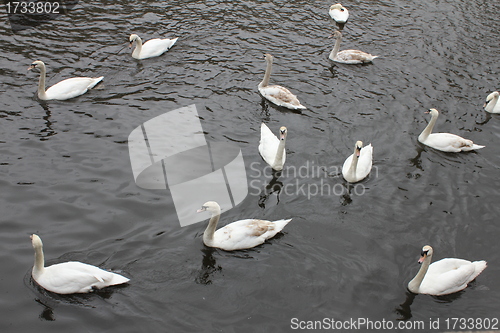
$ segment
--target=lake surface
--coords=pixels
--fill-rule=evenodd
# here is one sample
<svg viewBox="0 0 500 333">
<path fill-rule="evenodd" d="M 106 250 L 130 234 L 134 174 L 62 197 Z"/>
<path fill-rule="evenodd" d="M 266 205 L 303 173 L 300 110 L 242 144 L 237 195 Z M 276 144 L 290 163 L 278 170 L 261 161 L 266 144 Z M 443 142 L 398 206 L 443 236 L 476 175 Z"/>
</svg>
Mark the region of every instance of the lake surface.
<svg viewBox="0 0 500 333">
<path fill-rule="evenodd" d="M 0 228 L 0 332 L 286 332 L 323 318 L 345 321 L 363 319 L 407 324 L 408 329 L 421 320 L 429 331 L 430 320 L 440 320 L 440 330 L 447 330 L 446 318 L 498 318 L 500 306 L 500 204 L 500 117 L 486 113 L 482 107 L 488 93 L 499 89 L 500 47 L 498 40 L 500 2 L 487 0 L 391 1 L 359 1 L 342 3 L 351 11 L 340 49 L 355 48 L 380 56 L 371 65 L 355 66 L 333 64 L 327 59 L 334 42 L 329 36 L 336 28 L 328 15 L 329 1 L 208 1 L 80 2 L 68 13 L 50 22 L 14 33 L 3 10 L 0 62 L 0 203 L 1 207 Z M 201 241 L 206 222 L 180 227 L 172 198 L 168 190 L 147 190 L 136 185 L 132 172 L 127 139 L 132 130 L 154 117 L 190 104 L 196 104 L 207 140 L 233 143 L 242 150 L 250 192 L 242 203 L 222 215 L 221 223 L 254 217 L 268 219 L 294 218 L 277 237 L 251 250 L 230 252 L 206 248 Z M 86 295 L 59 296 L 42 290 L 32 282 L 33 250 L 28 236 L 35 232 L 43 239 L 47 265 L 74 259 L 118 272 L 132 279 L 129 284 Z M 436 260 L 446 257 L 488 261 L 488 268 L 464 291 L 448 296 L 411 295 L 406 286 L 420 268 L 417 262 L 423 245 L 433 245 Z M 72 76 L 106 76 L 102 85 L 84 95 L 68 101 L 41 102 L 35 97 L 39 72 L 25 70 L 36 59 L 47 63 L 49 85 Z M 421 145 L 416 139 L 429 120 L 428 108 L 441 110 L 435 131 L 456 133 L 487 147 L 475 152 L 459 154 L 443 153 Z M 280 126 L 288 127 L 286 166 L 292 168 L 273 178 L 257 151 L 262 121 L 276 134 Z M 256 90 L 265 70 L 264 52 L 276 57 L 270 82 L 283 85 L 296 94 L 308 110 L 293 113 L 264 101 Z M 339 170 L 357 140 L 374 145 L 374 166 L 369 178 L 356 185 L 348 185 Z M 137 33 L 145 40 L 156 37 L 180 37 L 175 46 L 163 56 L 140 61 L 131 58 L 127 44 L 130 33 Z M 357 331 L 373 331 L 364 325 Z"/>
</svg>

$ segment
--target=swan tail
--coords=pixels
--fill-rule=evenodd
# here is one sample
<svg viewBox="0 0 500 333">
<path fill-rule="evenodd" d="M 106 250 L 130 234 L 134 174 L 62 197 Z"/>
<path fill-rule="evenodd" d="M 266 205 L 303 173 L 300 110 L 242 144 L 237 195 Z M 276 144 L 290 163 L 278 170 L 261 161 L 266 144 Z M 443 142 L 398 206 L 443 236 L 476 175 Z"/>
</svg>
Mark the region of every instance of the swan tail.
<svg viewBox="0 0 500 333">
<path fill-rule="evenodd" d="M 479 261 L 474 261 L 473 263 L 475 270 L 472 278 L 471 281 L 477 277 L 487 266 L 487 262 L 483 260 Z"/>
<path fill-rule="evenodd" d="M 273 222 L 275 225 L 277 232 L 281 231 L 292 219 L 283 219 L 281 220 L 273 221 Z"/>
<path fill-rule="evenodd" d="M 472 147 L 473 150 L 480 149 L 485 147 L 486 146 L 482 145 L 473 144 Z"/>
<path fill-rule="evenodd" d="M 93 81 L 88 87 L 88 89 L 92 89 L 93 88 L 100 82 L 104 79 L 104 76 L 102 76 L 100 77 L 93 78 L 92 77 Z"/>
<path fill-rule="evenodd" d="M 169 49 L 173 47 L 173 45 L 177 42 L 178 38 L 178 37 L 171 39 L 171 43 L 170 44 Z"/>
<path fill-rule="evenodd" d="M 112 273 L 112 275 L 111 280 L 108 281 L 108 285 L 116 285 L 126 283 L 131 279 L 125 277 L 121 275 L 116 273 Z"/>
</svg>

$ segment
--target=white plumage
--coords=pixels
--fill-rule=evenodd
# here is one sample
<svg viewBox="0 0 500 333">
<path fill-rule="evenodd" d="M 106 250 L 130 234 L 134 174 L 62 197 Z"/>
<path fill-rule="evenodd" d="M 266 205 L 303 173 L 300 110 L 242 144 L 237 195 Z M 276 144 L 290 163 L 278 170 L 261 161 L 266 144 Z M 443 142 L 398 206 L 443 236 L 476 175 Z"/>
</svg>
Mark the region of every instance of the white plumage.
<svg viewBox="0 0 500 333">
<path fill-rule="evenodd" d="M 332 50 L 329 55 L 329 59 L 336 62 L 347 64 L 360 64 L 372 62 L 376 58 L 378 57 L 362 51 L 351 49 L 339 51 L 340 49 L 340 45 L 342 38 L 342 33 L 339 31 L 335 31 L 332 36 L 336 38 L 335 44 Z"/>
<path fill-rule="evenodd" d="M 143 59 L 160 56 L 171 48 L 176 42 L 178 38 L 170 39 L 161 39 L 157 38 L 146 41 L 143 45 L 142 40 L 137 34 L 132 34 L 129 38 L 131 48 L 135 44 L 135 48 L 132 53 L 132 57 L 136 59 Z"/>
<path fill-rule="evenodd" d="M 492 113 L 500 113 L 500 104 L 499 99 L 500 95 L 498 91 L 496 91 L 491 93 L 487 96 L 485 104 L 483 106 L 485 110 L 486 111 Z"/>
<path fill-rule="evenodd" d="M 91 292 L 94 287 L 98 289 L 109 286 L 126 283 L 129 279 L 118 274 L 110 272 L 88 264 L 74 261 L 66 262 L 52 265 L 48 267 L 44 267 L 44 258 L 42 241 L 38 235 L 34 234 L 31 237 L 33 247 L 35 250 L 35 262 L 32 271 L 32 277 L 40 286 L 49 291 L 60 294 L 85 293 Z"/>
<path fill-rule="evenodd" d="M 427 294 L 439 296 L 457 292 L 466 288 L 469 282 L 473 280 L 488 266 L 484 260 L 471 262 L 463 259 L 449 258 L 445 258 L 431 264 L 433 252 L 433 248 L 427 245 L 423 247 L 421 257 L 419 261 L 422 265 L 415 278 L 410 281 L 407 288 L 414 293 Z"/>
<path fill-rule="evenodd" d="M 275 221 L 271 221 L 255 219 L 247 219 L 233 222 L 215 231 L 220 217 L 221 210 L 219 205 L 213 201 L 208 201 L 197 212 L 207 211 L 211 213 L 211 218 L 203 236 L 203 241 L 206 246 L 218 248 L 228 251 L 247 249 L 252 248 L 261 244 L 273 237 L 285 227 L 292 219 L 284 219 Z"/>
<path fill-rule="evenodd" d="M 27 68 L 30 70 L 36 68 L 40 68 L 40 76 L 38 88 L 38 97 L 42 100 L 67 100 L 82 95 L 99 83 L 104 78 L 103 76 L 94 78 L 88 77 L 69 78 L 55 84 L 46 90 L 45 91 L 46 71 L 46 65 L 41 61 L 35 61 Z"/>
<path fill-rule="evenodd" d="M 431 119 L 426 127 L 419 136 L 418 139 L 419 142 L 435 149 L 446 152 L 456 152 L 469 151 L 483 148 L 486 146 L 474 144 L 472 140 L 465 139 L 457 135 L 448 133 L 432 133 L 433 128 L 437 120 L 439 113 L 436 109 L 431 109 L 425 113 L 431 113 Z"/>
<path fill-rule="evenodd" d="M 258 149 L 260 154 L 266 163 L 270 165 L 274 170 L 278 171 L 282 170 L 286 159 L 286 153 L 285 148 L 287 133 L 287 128 L 283 126 L 280 129 L 280 138 L 276 137 L 268 127 L 266 124 L 262 123 L 261 126 L 261 137 Z"/>
<path fill-rule="evenodd" d="M 349 17 L 349 13 L 347 9 L 339 3 L 336 4 L 332 5 L 331 5 L 329 10 L 329 14 L 330 16 L 336 23 L 341 24 L 345 24 L 347 21 Z"/>
<path fill-rule="evenodd" d="M 345 161 L 342 168 L 342 172 L 343 176 L 348 182 L 353 183 L 358 182 L 362 180 L 367 177 L 371 170 L 372 164 L 373 148 L 371 144 L 364 147 L 362 141 L 357 141 L 354 148 L 354 153 L 349 156 Z"/>
</svg>

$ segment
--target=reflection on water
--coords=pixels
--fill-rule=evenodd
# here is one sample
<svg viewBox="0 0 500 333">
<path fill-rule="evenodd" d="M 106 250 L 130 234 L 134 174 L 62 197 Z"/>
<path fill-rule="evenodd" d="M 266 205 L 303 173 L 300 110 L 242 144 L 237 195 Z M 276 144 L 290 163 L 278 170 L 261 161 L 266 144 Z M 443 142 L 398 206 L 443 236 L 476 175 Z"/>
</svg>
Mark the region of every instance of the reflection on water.
<svg viewBox="0 0 500 333">
<path fill-rule="evenodd" d="M 200 251 L 203 253 L 202 263 L 201 268 L 196 278 L 195 277 L 195 282 L 199 284 L 208 285 L 212 284 L 213 275 L 217 273 L 222 271 L 222 267 L 216 263 L 216 260 L 214 256 L 214 251 L 216 254 L 217 248 L 206 247 Z"/>
</svg>

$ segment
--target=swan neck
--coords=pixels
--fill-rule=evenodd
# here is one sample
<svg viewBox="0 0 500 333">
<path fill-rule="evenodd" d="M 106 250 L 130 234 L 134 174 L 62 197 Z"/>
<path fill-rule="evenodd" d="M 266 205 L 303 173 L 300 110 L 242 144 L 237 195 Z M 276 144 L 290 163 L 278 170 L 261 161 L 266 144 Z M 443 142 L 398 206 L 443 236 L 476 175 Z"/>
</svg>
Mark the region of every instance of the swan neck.
<svg viewBox="0 0 500 333">
<path fill-rule="evenodd" d="M 283 154 L 285 149 L 286 139 L 285 137 L 283 140 L 280 140 L 277 151 L 274 163 L 275 166 L 282 166 L 283 164 Z"/>
<path fill-rule="evenodd" d="M 41 99 L 45 99 L 46 93 L 45 89 L 46 83 L 46 69 L 45 65 L 41 65 L 43 66 L 40 66 L 40 73 L 38 89 L 38 97 Z"/>
<path fill-rule="evenodd" d="M 338 52 L 339 52 L 341 40 L 341 35 L 340 35 L 336 37 L 336 39 L 335 44 L 329 56 L 330 59 L 334 59 L 336 57 Z"/>
<path fill-rule="evenodd" d="M 416 276 L 409 282 L 408 287 L 408 288 L 411 292 L 418 293 L 421 284 L 426 274 L 431 261 L 432 256 L 427 256 L 424 261 L 423 261 L 419 270 Z"/>
<path fill-rule="evenodd" d="M 437 120 L 437 116 L 433 115 L 432 116 L 432 117 L 425 129 L 422 132 L 419 137 L 420 142 L 421 141 L 425 141 L 430 134 L 431 134 Z"/>
<path fill-rule="evenodd" d="M 218 212 L 213 213 L 211 217 L 208 225 L 204 233 L 203 238 L 204 243 L 208 246 L 210 246 L 213 242 L 214 235 L 218 222 L 220 218 L 220 210 L 216 211 Z"/>
<path fill-rule="evenodd" d="M 133 52 L 133 56 L 137 57 L 138 56 L 139 56 L 142 50 L 142 40 L 139 38 L 138 38 L 135 40 L 136 46 Z"/>
<path fill-rule="evenodd" d="M 259 85 L 259 88 L 265 87 L 269 85 L 270 78 L 272 67 L 272 60 L 269 60 L 266 58 L 267 65 L 264 77 L 262 81 Z"/>
<path fill-rule="evenodd" d="M 36 275 L 41 273 L 44 269 L 44 255 L 43 250 L 41 246 L 37 246 L 35 249 L 35 260 L 33 270 L 33 274 Z"/>
<path fill-rule="evenodd" d="M 357 155 L 357 148 L 355 148 L 353 155 L 352 161 L 350 166 L 349 169 L 348 173 L 353 175 L 355 178 L 356 174 L 359 157 Z"/>
</svg>

